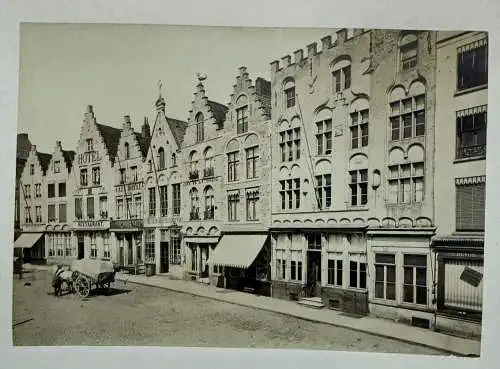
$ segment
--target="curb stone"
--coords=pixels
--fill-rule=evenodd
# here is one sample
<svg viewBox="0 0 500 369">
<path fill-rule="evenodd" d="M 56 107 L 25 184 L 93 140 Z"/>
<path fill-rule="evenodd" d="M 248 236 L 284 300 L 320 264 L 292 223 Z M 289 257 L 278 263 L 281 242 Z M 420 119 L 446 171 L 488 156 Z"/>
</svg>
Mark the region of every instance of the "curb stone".
<svg viewBox="0 0 500 369">
<path fill-rule="evenodd" d="M 172 287 L 158 285 L 151 283 L 128 280 L 122 276 L 116 278 L 125 283 L 129 283 L 162 289 L 184 294 L 218 301 L 244 307 L 258 309 L 264 311 L 283 315 L 299 319 L 310 322 L 330 325 L 380 337 L 394 340 L 410 344 L 433 349 L 447 354 L 451 356 L 464 357 L 479 357 L 479 353 L 471 352 L 464 352 L 447 348 L 438 347 L 434 345 L 418 342 L 403 338 L 391 336 L 386 334 L 375 332 L 369 329 L 365 329 L 353 327 L 347 324 L 337 323 L 330 321 L 326 321 L 314 318 L 304 317 L 300 315 L 294 314 L 259 306 L 251 305 L 251 304 L 225 300 L 223 297 L 209 296 L 194 292 L 176 289 Z"/>
</svg>

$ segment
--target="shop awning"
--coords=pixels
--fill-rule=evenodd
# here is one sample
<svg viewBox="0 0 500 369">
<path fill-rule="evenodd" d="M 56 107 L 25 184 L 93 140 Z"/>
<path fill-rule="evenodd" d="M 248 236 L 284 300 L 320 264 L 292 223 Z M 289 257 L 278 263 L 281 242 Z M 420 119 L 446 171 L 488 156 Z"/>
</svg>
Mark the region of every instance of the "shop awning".
<svg viewBox="0 0 500 369">
<path fill-rule="evenodd" d="M 249 267 L 255 259 L 261 250 L 267 238 L 266 234 L 259 235 L 257 234 L 242 234 L 238 235 L 224 235 L 216 247 L 209 259 L 207 264 L 226 266 L 245 269 Z"/>
<path fill-rule="evenodd" d="M 36 242 L 43 236 L 43 233 L 22 233 L 17 239 L 14 244 L 14 248 L 29 248 L 33 247 Z"/>
</svg>

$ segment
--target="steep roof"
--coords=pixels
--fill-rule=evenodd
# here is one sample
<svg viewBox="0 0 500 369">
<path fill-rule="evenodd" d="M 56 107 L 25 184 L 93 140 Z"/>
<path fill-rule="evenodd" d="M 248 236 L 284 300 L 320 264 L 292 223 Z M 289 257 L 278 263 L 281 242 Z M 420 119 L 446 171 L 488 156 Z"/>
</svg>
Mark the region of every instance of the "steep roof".
<svg viewBox="0 0 500 369">
<path fill-rule="evenodd" d="M 43 171 L 46 172 L 48 169 L 52 156 L 51 154 L 36 152 L 37 156 Z"/>
<path fill-rule="evenodd" d="M 146 158 L 149 147 L 149 142 L 146 137 L 142 136 L 142 134 L 137 132 L 134 132 L 135 137 L 138 143 L 142 156 Z"/>
<path fill-rule="evenodd" d="M 228 109 L 227 106 L 224 105 L 214 101 L 209 100 L 208 103 L 216 121 L 218 124 L 222 124 L 225 120 L 226 113 Z"/>
<path fill-rule="evenodd" d="M 179 147 L 181 146 L 186 130 L 187 126 L 187 122 L 172 118 L 168 117 L 166 117 L 170 130 L 171 131 L 178 146 Z"/>
<path fill-rule="evenodd" d="M 121 134 L 121 130 L 113 127 L 101 124 L 96 124 L 102 136 L 110 158 L 111 162 L 113 162 L 116 156 L 118 149 L 119 142 Z"/>
<path fill-rule="evenodd" d="M 66 165 L 68 169 L 71 168 L 72 163 L 76 154 L 76 152 L 71 150 L 63 150 L 62 152 Z"/>
</svg>

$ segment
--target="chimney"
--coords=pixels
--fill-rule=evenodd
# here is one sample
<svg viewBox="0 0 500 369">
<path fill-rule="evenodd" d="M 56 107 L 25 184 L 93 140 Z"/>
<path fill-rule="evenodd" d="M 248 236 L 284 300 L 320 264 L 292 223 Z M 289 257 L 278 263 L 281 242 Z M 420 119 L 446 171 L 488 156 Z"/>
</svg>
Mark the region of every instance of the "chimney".
<svg viewBox="0 0 500 369">
<path fill-rule="evenodd" d="M 141 136 L 148 141 L 151 137 L 150 126 L 147 117 L 144 117 L 144 122 L 141 128 Z"/>
<path fill-rule="evenodd" d="M 317 51 L 317 43 L 315 42 L 310 44 L 307 47 L 308 53 L 308 57 L 312 57 L 312 56 L 316 55 Z"/>
<path fill-rule="evenodd" d="M 326 36 L 321 39 L 322 45 L 322 51 L 326 51 L 328 49 L 332 47 L 332 38 L 329 34 L 329 36 Z"/>
<path fill-rule="evenodd" d="M 347 37 L 347 29 L 344 28 L 337 31 L 337 40 L 339 44 L 343 44 Z"/>
<path fill-rule="evenodd" d="M 303 49 L 299 49 L 294 52 L 294 62 L 297 64 L 301 63 L 303 59 Z"/>
<path fill-rule="evenodd" d="M 277 73 L 280 69 L 279 62 L 280 61 L 276 60 L 270 63 L 271 65 L 271 72 L 273 73 Z"/>
<path fill-rule="evenodd" d="M 281 58 L 283 64 L 283 68 L 286 68 L 290 66 L 291 62 L 291 56 L 289 55 L 287 55 Z"/>
<path fill-rule="evenodd" d="M 257 77 L 256 80 L 255 85 L 255 89 L 257 96 L 261 96 L 266 97 L 270 99 L 271 97 L 271 86 L 270 82 L 261 77 Z"/>
<path fill-rule="evenodd" d="M 131 130 L 132 126 L 131 128 L 131 120 L 129 115 L 124 115 L 123 129 Z"/>
</svg>

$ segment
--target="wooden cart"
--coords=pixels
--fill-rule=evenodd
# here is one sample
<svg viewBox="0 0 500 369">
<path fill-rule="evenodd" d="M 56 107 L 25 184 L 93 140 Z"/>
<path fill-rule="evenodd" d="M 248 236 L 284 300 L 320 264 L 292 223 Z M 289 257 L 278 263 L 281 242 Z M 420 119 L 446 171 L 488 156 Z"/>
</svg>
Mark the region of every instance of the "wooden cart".
<svg viewBox="0 0 500 369">
<path fill-rule="evenodd" d="M 73 280 L 73 286 L 76 293 L 82 298 L 88 297 L 93 288 L 103 290 L 107 293 L 109 293 L 111 283 L 115 281 L 115 269 L 113 263 L 108 261 L 89 259 L 75 260 L 70 267 L 73 272 L 72 278 Z"/>
</svg>

